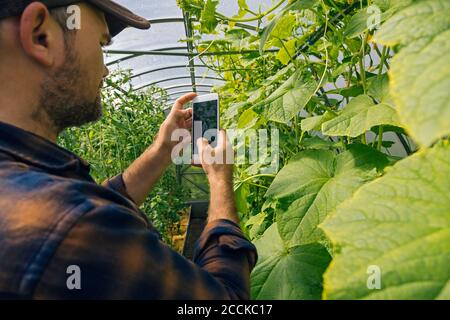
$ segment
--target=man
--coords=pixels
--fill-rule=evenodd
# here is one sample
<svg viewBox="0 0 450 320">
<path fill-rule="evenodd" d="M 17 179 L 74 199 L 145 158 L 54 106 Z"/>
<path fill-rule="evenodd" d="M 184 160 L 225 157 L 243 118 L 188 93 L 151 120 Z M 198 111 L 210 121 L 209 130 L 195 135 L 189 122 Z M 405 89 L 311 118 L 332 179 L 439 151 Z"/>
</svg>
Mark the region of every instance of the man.
<svg viewBox="0 0 450 320">
<path fill-rule="evenodd" d="M 67 0 L 44 0 L 40 2 L 29 0 L 0 0 L 0 74 L 3 80 L 0 89 L 0 295 L 4 298 L 49 299 L 83 298 L 94 299 L 249 299 L 249 274 L 256 261 L 256 248 L 242 234 L 233 200 L 232 165 L 201 162 L 210 182 L 211 195 L 208 223 L 197 243 L 193 262 L 187 260 L 162 243 L 158 234 L 138 208 L 170 162 L 174 143 L 169 139 L 173 130 L 188 128 L 192 120 L 192 111 L 182 107 L 196 96 L 189 94 L 179 98 L 163 124 L 155 141 L 125 172 L 99 185 L 89 176 L 89 165 L 75 155 L 55 145 L 58 134 L 64 129 L 97 120 L 101 115 L 100 91 L 102 80 L 108 73 L 103 61 L 102 47 L 127 26 L 144 29 L 149 28 L 149 22 L 109 0 L 88 0 L 79 2 Z M 80 28 L 72 30 L 66 26 L 67 6 L 75 4 L 80 12 Z M 223 131 L 220 144 L 213 151 L 206 140 L 198 141 L 200 152 L 208 151 L 223 154 L 231 150 Z"/>
</svg>

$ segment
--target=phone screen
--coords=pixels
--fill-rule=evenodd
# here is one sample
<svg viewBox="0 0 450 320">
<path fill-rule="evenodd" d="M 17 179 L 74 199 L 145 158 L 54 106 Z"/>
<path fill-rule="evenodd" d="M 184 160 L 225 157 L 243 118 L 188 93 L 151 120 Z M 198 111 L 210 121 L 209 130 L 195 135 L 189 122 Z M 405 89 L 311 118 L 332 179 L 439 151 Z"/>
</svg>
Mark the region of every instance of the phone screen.
<svg viewBox="0 0 450 320">
<path fill-rule="evenodd" d="M 198 155 L 197 145 L 196 142 L 198 138 L 202 137 L 206 138 L 213 147 L 215 147 L 217 142 L 218 130 L 218 100 L 211 100 L 209 101 L 197 102 L 193 103 L 193 130 L 192 151 L 193 155 Z"/>
</svg>

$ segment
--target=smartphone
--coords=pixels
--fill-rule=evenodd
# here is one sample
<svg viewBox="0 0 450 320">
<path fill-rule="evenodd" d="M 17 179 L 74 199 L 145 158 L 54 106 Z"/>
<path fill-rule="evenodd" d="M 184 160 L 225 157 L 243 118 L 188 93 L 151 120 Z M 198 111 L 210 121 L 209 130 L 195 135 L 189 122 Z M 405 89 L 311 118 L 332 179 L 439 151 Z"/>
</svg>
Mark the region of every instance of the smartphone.
<svg viewBox="0 0 450 320">
<path fill-rule="evenodd" d="M 216 147 L 218 138 L 219 128 L 219 98 L 218 94 L 209 94 L 196 97 L 192 102 L 193 113 L 192 134 L 192 158 L 195 163 L 200 163 L 199 158 L 198 150 L 196 142 L 198 138 L 202 137 L 206 138 L 212 147 Z"/>
</svg>

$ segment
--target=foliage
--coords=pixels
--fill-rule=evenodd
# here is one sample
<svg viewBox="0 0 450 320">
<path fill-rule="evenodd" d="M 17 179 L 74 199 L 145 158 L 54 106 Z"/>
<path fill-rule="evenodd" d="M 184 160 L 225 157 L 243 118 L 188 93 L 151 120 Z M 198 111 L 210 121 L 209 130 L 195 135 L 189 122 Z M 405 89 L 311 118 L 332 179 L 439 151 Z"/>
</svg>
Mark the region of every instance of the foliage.
<svg viewBox="0 0 450 320">
<path fill-rule="evenodd" d="M 237 165 L 235 180 L 236 198 L 244 229 L 258 247 L 260 259 L 252 275 L 252 293 L 254 298 L 274 299 L 361 298 L 446 298 L 450 296 L 449 275 L 450 255 L 448 189 L 450 114 L 448 53 L 450 48 L 450 4 L 444 0 L 375 0 L 369 1 L 325 0 L 303 0 L 275 1 L 272 8 L 251 8 L 243 1 L 238 1 L 239 13 L 229 18 L 218 11 L 217 1 L 179 0 L 181 6 L 192 20 L 194 36 L 190 39 L 198 50 L 200 59 L 225 80 L 225 85 L 215 88 L 221 98 L 222 127 L 256 129 L 278 129 L 280 138 L 280 170 L 276 175 L 262 174 L 257 165 Z M 381 288 L 368 290 L 367 271 L 373 264 L 381 268 Z M 404 147 L 406 156 L 391 154 L 394 136 Z M 221 55 L 201 55 L 207 51 Z M 417 153 L 412 144 L 412 140 L 419 148 Z M 241 55 L 223 54 L 238 51 Z"/>
<path fill-rule="evenodd" d="M 352 299 L 356 298 L 383 299 L 430 299 L 448 296 L 448 282 L 450 278 L 449 257 L 450 231 L 450 197 L 448 191 L 450 184 L 448 177 L 450 173 L 450 149 L 447 143 L 429 149 L 425 149 L 406 159 L 399 162 L 388 171 L 385 176 L 364 186 L 348 201 L 341 206 L 324 222 L 323 227 L 340 251 L 325 276 L 326 297 L 333 299 Z M 383 290 L 370 290 L 360 284 L 367 281 L 367 265 L 377 265 L 382 271 Z"/>
<path fill-rule="evenodd" d="M 95 180 L 100 183 L 122 172 L 143 152 L 150 146 L 159 129 L 160 124 L 164 121 L 165 115 L 163 110 L 164 104 L 167 100 L 166 93 L 156 88 L 151 88 L 145 93 L 134 92 L 129 84 L 130 72 L 120 71 L 109 76 L 106 80 L 106 86 L 102 92 L 103 116 L 99 121 L 77 128 L 67 130 L 60 136 L 59 143 L 63 146 L 85 159 L 91 164 L 92 174 Z M 179 213 L 182 208 L 187 195 L 185 190 L 176 181 L 175 170 L 172 166 L 162 177 L 160 181 L 153 189 L 141 208 L 161 233 L 164 239 L 169 242 L 171 241 L 171 228 L 179 219 Z"/>
</svg>

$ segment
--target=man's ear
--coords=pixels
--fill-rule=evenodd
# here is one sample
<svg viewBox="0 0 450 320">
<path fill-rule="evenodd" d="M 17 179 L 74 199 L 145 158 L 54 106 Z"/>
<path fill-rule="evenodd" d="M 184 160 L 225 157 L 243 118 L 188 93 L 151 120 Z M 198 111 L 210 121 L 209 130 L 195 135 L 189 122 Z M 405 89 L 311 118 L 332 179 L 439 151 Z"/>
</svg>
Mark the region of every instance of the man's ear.
<svg viewBox="0 0 450 320">
<path fill-rule="evenodd" d="M 20 42 L 26 54 L 39 63 L 50 68 L 55 62 L 57 53 L 57 49 L 56 51 L 58 41 L 64 42 L 63 41 L 62 33 L 56 23 L 53 23 L 47 7 L 43 4 L 39 2 L 32 2 L 23 12 L 20 21 Z"/>
</svg>

